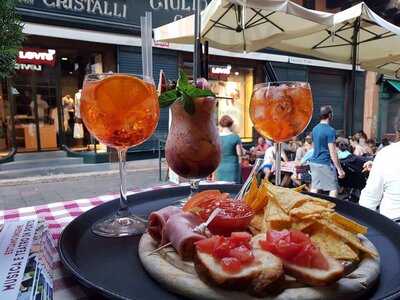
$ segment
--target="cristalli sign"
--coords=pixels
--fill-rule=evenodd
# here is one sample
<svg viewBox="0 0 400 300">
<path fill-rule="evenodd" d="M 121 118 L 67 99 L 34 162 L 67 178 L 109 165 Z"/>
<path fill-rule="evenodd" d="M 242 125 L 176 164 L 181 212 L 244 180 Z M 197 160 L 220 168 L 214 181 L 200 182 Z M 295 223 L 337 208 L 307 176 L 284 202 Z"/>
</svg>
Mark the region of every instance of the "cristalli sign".
<svg viewBox="0 0 400 300">
<path fill-rule="evenodd" d="M 54 8 L 54 9 L 71 11 L 76 12 L 85 12 L 101 16 L 106 16 L 120 18 L 126 18 L 127 14 L 127 7 L 126 3 L 122 3 L 114 1 L 87 0 L 42 0 L 44 5 L 49 8 Z"/>
<path fill-rule="evenodd" d="M 15 69 L 17 70 L 38 71 L 42 71 L 42 66 L 45 65 L 52 67 L 54 67 L 56 60 L 56 51 L 53 49 L 26 48 L 25 48 L 24 48 L 19 51 L 16 61 Z"/>
<path fill-rule="evenodd" d="M 140 16 L 144 16 L 145 12 L 149 11 L 153 13 L 153 27 L 157 27 L 194 13 L 195 0 L 18 0 L 17 10 L 20 14 L 42 19 L 52 19 L 56 18 L 59 21 L 67 20 L 76 24 L 99 23 L 108 24 L 108 29 L 111 25 L 121 29 L 118 25 L 136 27 L 140 26 Z M 202 9 L 204 9 L 211 0 L 200 0 Z"/>
</svg>

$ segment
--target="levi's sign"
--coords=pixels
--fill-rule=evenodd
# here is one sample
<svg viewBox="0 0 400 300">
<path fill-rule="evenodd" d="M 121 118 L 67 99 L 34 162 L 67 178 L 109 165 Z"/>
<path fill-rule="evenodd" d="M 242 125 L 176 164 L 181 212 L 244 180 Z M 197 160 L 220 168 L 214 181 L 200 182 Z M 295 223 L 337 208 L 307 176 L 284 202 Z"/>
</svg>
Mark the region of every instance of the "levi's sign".
<svg viewBox="0 0 400 300">
<path fill-rule="evenodd" d="M 16 61 L 19 65 L 20 64 L 45 65 L 54 66 L 56 61 L 55 57 L 56 51 L 53 49 L 47 49 L 27 48 L 23 48 L 23 49 L 19 51 Z"/>
<path fill-rule="evenodd" d="M 110 25 L 118 25 L 131 26 L 136 27 L 140 26 L 140 16 L 144 16 L 146 11 L 153 12 L 153 27 L 157 27 L 194 13 L 195 0 L 18 0 L 17 10 L 20 14 L 42 19 L 53 19 L 57 17 L 58 20 L 67 20 L 76 24 L 83 24 L 88 22 L 97 23 L 107 23 Z M 202 9 L 204 9 L 211 0 L 200 0 Z"/>
</svg>

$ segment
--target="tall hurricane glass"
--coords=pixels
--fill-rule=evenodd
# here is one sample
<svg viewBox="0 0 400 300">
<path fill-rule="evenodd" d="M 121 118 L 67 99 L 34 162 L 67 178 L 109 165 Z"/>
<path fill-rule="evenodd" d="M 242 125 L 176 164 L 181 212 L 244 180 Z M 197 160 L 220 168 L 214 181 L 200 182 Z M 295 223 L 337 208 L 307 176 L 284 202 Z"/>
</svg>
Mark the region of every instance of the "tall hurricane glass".
<svg viewBox="0 0 400 300">
<path fill-rule="evenodd" d="M 81 103 L 81 116 L 88 130 L 102 143 L 117 150 L 119 159 L 120 185 L 120 203 L 118 211 L 113 215 L 99 221 L 93 225 L 92 231 L 100 236 L 117 237 L 133 235 L 143 233 L 145 229 L 144 220 L 130 212 L 127 201 L 126 182 L 126 156 L 128 148 L 139 145 L 148 139 L 155 131 L 159 118 L 159 109 L 158 98 L 153 79 L 127 74 L 91 74 L 86 76 L 83 87 Z"/>
<path fill-rule="evenodd" d="M 281 144 L 302 133 L 308 125 L 312 117 L 313 111 L 313 100 L 310 85 L 306 82 L 271 82 L 263 84 L 257 84 L 254 89 L 250 105 L 250 117 L 256 129 L 263 137 L 276 142 L 276 183 L 280 185 L 280 160 Z"/>
</svg>

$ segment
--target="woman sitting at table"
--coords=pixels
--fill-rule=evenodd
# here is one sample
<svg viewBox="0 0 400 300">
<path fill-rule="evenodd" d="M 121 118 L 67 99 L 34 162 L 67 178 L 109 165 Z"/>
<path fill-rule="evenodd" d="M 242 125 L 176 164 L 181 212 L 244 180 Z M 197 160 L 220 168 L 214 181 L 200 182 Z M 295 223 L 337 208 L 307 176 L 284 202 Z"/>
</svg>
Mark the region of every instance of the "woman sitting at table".
<svg viewBox="0 0 400 300">
<path fill-rule="evenodd" d="M 272 172 L 275 168 L 275 163 L 276 151 L 274 146 L 270 146 L 266 151 L 264 157 L 264 162 L 261 168 L 262 168 L 263 171 L 265 175 L 265 178 L 269 180 L 270 177 Z M 282 151 L 281 154 L 281 159 L 285 162 L 289 161 L 284 151 Z"/>
<path fill-rule="evenodd" d="M 227 181 L 239 183 L 241 181 L 240 166 L 241 157 L 242 157 L 245 151 L 242 147 L 242 144 L 239 136 L 232 131 L 233 122 L 232 118 L 227 115 L 223 115 L 220 120 L 219 123 L 221 127 L 220 134 L 220 139 L 222 151 L 222 155 L 221 162 L 216 172 L 216 176 L 217 180 L 222 181 Z"/>
<path fill-rule="evenodd" d="M 265 151 L 271 146 L 271 144 L 266 142 L 264 138 L 260 136 L 257 140 L 257 144 L 256 146 L 251 148 L 250 151 L 251 156 L 255 157 L 256 158 L 260 158 L 264 156 L 265 155 Z"/>
</svg>

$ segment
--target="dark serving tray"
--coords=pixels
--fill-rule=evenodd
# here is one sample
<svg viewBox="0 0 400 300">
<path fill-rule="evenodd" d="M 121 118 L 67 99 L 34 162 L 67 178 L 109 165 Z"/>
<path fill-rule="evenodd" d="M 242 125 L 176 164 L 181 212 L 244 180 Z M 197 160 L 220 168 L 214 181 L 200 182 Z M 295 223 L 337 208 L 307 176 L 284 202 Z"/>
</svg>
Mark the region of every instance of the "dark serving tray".
<svg viewBox="0 0 400 300">
<path fill-rule="evenodd" d="M 93 299 L 99 299 L 101 295 L 107 298 L 116 299 L 132 299 L 136 300 L 155 299 L 167 300 L 172 299 L 182 299 L 182 297 L 171 293 L 162 287 L 148 275 L 142 266 L 137 253 L 140 236 L 120 238 L 104 238 L 94 235 L 90 229 L 93 223 L 117 210 L 118 206 L 118 200 L 113 200 L 90 210 L 76 218 L 64 229 L 59 242 L 59 254 L 64 265 L 88 291 L 94 293 Z M 336 210 L 346 216 L 350 217 L 367 226 L 369 230 L 367 236 L 377 248 L 381 257 L 381 272 L 379 282 L 371 291 L 369 295 L 369 299 L 400 299 L 400 226 L 379 214 L 353 203 L 318 195 L 336 203 Z M 132 195 L 129 198 L 131 208 L 136 214 L 145 216 L 150 212 L 161 208 L 189 194 L 189 187 L 174 187 L 165 189 L 144 192 Z M 218 189 L 231 193 L 235 193 L 240 189 L 240 185 L 206 185 L 201 189 Z"/>
</svg>

